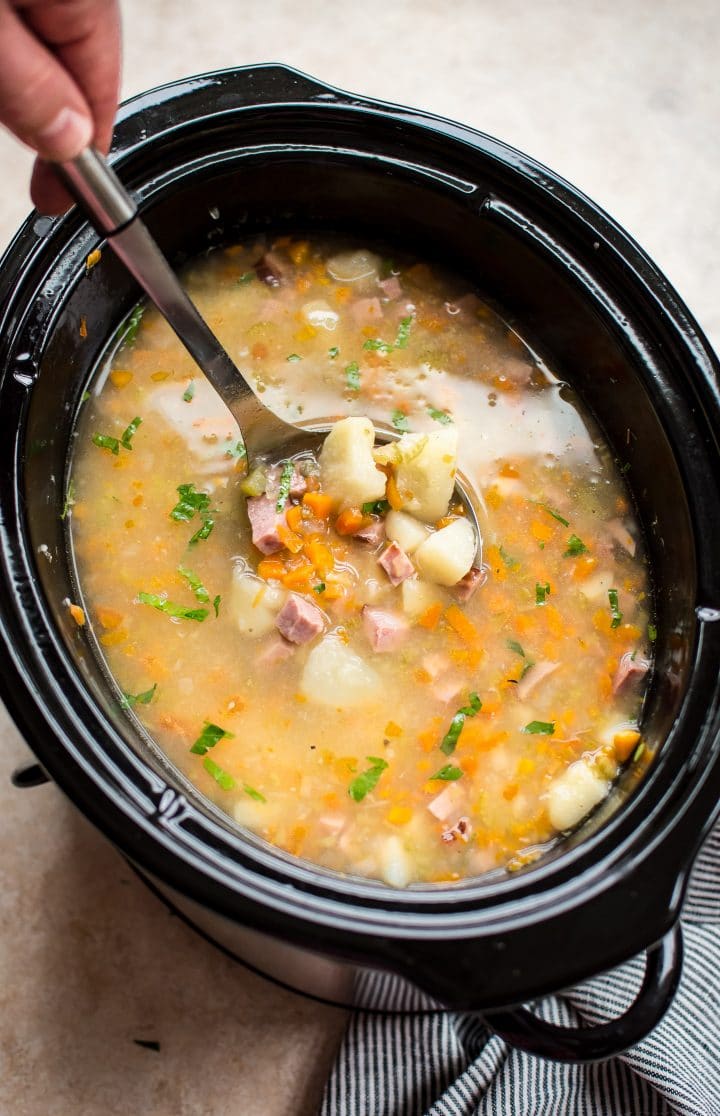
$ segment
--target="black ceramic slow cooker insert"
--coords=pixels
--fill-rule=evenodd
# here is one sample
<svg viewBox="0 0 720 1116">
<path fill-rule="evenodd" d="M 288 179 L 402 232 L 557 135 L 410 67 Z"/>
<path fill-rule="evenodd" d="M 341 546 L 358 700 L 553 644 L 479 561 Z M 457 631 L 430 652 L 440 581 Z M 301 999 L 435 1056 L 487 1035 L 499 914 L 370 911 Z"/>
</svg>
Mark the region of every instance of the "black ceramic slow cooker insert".
<svg viewBox="0 0 720 1116">
<path fill-rule="evenodd" d="M 252 231 L 327 230 L 394 244 L 446 263 L 484 293 L 582 396 L 626 471 L 653 568 L 658 630 L 656 665 L 645 708 L 642 734 L 657 755 L 641 784 L 626 775 L 615 798 L 543 861 L 516 873 L 397 891 L 375 881 L 340 876 L 288 855 L 238 828 L 202 799 L 149 744 L 123 709 L 85 632 L 73 623 L 64 604 L 76 591 L 63 511 L 65 474 L 80 400 L 107 339 L 140 295 L 110 251 L 87 273 L 84 260 L 99 240 L 76 210 L 56 220 L 31 216 L 0 263 L 0 589 L 2 696 L 44 769 L 139 870 L 198 927 L 261 971 L 335 1002 L 408 1009 L 445 1007 L 480 1010 L 506 1038 L 537 1052 L 568 1059 L 603 1057 L 636 1041 L 654 1025 L 671 1000 L 680 972 L 679 913 L 693 858 L 719 811 L 720 548 L 717 362 L 696 323 L 656 267 L 606 215 L 552 172 L 488 136 L 430 115 L 347 95 L 281 66 L 264 66 L 203 75 L 145 93 L 122 107 L 112 154 L 113 167 L 137 199 L 150 228 L 174 264 Z M 519 1004 L 614 966 L 642 950 L 648 955 L 644 985 L 625 1017 L 579 1032 L 542 1023 Z"/>
</svg>

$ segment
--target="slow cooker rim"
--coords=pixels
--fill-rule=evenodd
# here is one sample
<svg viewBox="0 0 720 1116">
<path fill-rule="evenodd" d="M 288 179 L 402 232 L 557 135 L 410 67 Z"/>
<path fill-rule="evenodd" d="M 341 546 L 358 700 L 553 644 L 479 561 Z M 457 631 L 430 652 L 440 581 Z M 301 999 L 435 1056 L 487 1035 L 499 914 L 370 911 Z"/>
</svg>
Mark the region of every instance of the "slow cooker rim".
<svg viewBox="0 0 720 1116">
<path fill-rule="evenodd" d="M 423 114 L 423 116 L 435 122 L 441 123 L 445 123 L 440 118 L 434 117 L 430 114 Z M 557 176 L 552 176 L 552 174 L 552 172 L 548 172 L 546 168 L 540 168 L 549 175 L 551 175 L 554 181 L 558 181 L 562 183 L 562 185 L 567 186 L 567 184 L 563 183 L 561 179 L 560 181 Z M 135 100 L 139 101 L 144 99 L 147 95 L 142 95 L 142 97 L 134 99 L 128 104 L 131 106 Z M 704 349 L 700 344 L 700 349 L 705 357 L 707 357 L 707 349 Z M 567 188 L 572 192 L 574 197 L 577 197 L 579 192 L 575 191 L 570 187 Z M 324 911 L 322 917 L 324 922 L 327 918 L 327 911 Z M 499 145 L 508 151 L 513 149 L 507 149 L 507 145 Z M 222 73 L 226 74 L 230 73 L 234 73 L 236 71 L 225 71 Z M 598 208 L 591 203 L 588 204 L 595 210 Z M 445 912 L 442 917 L 447 918 L 449 913 Z M 125 107 L 129 115 L 129 107 L 127 104 Z M 174 84 L 183 86 L 182 85 L 185 83 L 181 82 Z M 462 129 L 466 132 L 470 132 L 472 130 Z M 479 133 L 473 133 L 477 136 L 482 135 Z M 270 69 L 274 69 L 277 67 L 267 67 Z M 499 141 L 492 141 L 496 143 L 499 143 Z M 57 228 L 53 231 L 57 233 Z M 161 87 L 162 90 L 167 87 Z M 528 162 L 532 162 L 531 160 L 527 160 Z M 667 290 L 663 293 L 667 294 Z M 417 896 L 413 896 L 414 899 Z M 395 897 L 394 894 L 393 892 L 393 897 Z M 582 198 L 582 195 L 579 196 Z M 527 159 L 527 157 L 524 158 Z M 87 812 L 87 810 L 84 811 Z M 586 200 L 588 199 L 583 199 Z M 623 236 L 624 238 L 624 233 Z M 648 262 L 650 261 L 645 261 Z"/>
</svg>

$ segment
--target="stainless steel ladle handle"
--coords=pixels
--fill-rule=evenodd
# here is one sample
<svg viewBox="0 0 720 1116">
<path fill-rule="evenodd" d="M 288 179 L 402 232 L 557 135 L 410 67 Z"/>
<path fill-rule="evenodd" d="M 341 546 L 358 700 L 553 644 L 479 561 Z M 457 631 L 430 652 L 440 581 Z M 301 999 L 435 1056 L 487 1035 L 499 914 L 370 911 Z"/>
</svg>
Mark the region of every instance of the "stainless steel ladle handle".
<svg viewBox="0 0 720 1116">
<path fill-rule="evenodd" d="M 186 293 L 162 252 L 139 216 L 136 204 L 105 160 L 95 149 L 88 148 L 72 161 L 55 165 L 60 177 L 98 232 L 107 239 L 109 245 L 170 325 L 228 408 L 238 424 L 249 455 L 260 449 L 267 451 L 283 446 L 297 436 L 297 429 L 281 420 L 261 404 L 244 378 Z"/>
</svg>

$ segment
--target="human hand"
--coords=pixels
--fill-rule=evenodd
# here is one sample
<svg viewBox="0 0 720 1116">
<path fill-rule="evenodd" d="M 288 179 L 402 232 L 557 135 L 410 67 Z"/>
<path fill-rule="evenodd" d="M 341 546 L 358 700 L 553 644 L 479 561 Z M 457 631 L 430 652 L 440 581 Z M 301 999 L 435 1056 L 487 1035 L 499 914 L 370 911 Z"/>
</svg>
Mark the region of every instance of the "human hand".
<svg viewBox="0 0 720 1116">
<path fill-rule="evenodd" d="M 104 153 L 108 151 L 118 99 L 120 66 L 120 20 L 117 0 L 0 0 L 0 122 L 38 153 L 31 182 L 32 201 L 45 214 L 59 214 L 69 207 L 71 200 L 46 161 L 69 161 L 91 142 Z"/>
</svg>

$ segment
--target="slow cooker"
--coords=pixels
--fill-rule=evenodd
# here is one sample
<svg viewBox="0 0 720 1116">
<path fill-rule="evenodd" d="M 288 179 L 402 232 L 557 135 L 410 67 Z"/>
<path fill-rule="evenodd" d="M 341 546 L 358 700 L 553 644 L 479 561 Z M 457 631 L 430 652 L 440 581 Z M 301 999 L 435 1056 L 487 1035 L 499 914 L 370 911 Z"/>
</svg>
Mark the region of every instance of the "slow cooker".
<svg viewBox="0 0 720 1116">
<path fill-rule="evenodd" d="M 333 230 L 369 242 L 384 241 L 444 262 L 478 288 L 579 393 L 603 430 L 634 497 L 652 568 L 658 631 L 655 667 L 644 710 L 642 735 L 656 756 L 642 781 L 626 771 L 611 801 L 540 861 L 515 874 L 500 871 L 459 883 L 394 890 L 377 881 L 341 876 L 285 854 L 222 816 L 152 747 L 117 701 L 101 660 L 64 605 L 76 590 L 63 501 L 77 408 L 106 342 L 140 295 L 110 251 L 89 271 L 85 259 L 101 242 L 76 209 L 57 219 L 30 216 L 0 262 L 0 591 L 2 697 L 45 771 L 158 892 L 201 931 L 264 974 L 325 1000 L 380 1010 L 477 1010 L 507 1040 L 536 1053 L 569 1061 L 605 1057 L 639 1040 L 658 1021 L 672 999 L 682 966 L 679 915 L 693 859 L 719 812 L 720 480 L 718 364 L 696 322 L 656 267 L 608 216 L 551 171 L 493 138 L 435 116 L 346 94 L 283 66 L 269 65 L 205 74 L 155 89 L 126 103 L 120 111 L 111 161 L 173 265 L 255 230 Z M 541 1022 L 524 1003 L 614 966 L 644 950 L 648 956 L 643 984 L 625 1016 L 578 1031 Z"/>
</svg>

